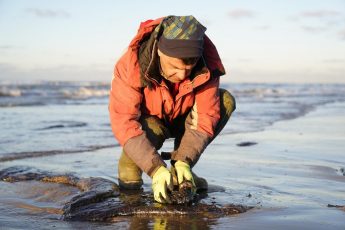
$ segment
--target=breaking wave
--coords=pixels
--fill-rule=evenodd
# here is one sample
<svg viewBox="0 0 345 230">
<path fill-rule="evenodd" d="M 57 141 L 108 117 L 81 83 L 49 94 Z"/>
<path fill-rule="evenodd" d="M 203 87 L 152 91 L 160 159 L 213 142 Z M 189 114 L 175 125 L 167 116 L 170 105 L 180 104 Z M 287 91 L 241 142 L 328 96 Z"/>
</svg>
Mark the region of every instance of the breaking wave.
<svg viewBox="0 0 345 230">
<path fill-rule="evenodd" d="M 109 95 L 109 90 L 103 89 L 94 89 L 85 87 L 81 87 L 77 89 L 67 89 L 61 90 L 62 95 L 66 98 L 73 99 L 83 99 L 93 97 L 104 97 Z"/>
<path fill-rule="evenodd" d="M 23 94 L 22 93 L 20 89 L 14 89 L 8 88 L 4 86 L 0 88 L 0 97 L 19 97 Z"/>
<path fill-rule="evenodd" d="M 0 83 L 0 107 L 32 106 L 38 106 L 56 104 L 70 104 L 87 103 L 88 99 L 92 104 L 100 102 L 94 100 L 108 99 L 110 85 L 109 84 L 97 82 L 37 82 L 35 83 L 15 83 L 11 84 L 7 83 Z M 104 103 L 104 100 L 101 102 Z"/>
</svg>

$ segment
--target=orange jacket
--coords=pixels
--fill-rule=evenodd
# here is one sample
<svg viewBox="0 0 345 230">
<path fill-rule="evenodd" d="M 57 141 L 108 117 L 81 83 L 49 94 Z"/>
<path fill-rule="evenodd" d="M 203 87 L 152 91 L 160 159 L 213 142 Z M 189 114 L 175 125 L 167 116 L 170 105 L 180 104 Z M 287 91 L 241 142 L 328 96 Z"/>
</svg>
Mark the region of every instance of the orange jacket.
<svg viewBox="0 0 345 230">
<path fill-rule="evenodd" d="M 223 75 L 225 72 L 217 51 L 210 39 L 206 35 L 204 42 L 204 51 L 203 55 L 205 66 L 200 68 L 199 74 L 195 74 L 192 79 L 188 78 L 179 84 L 179 91 L 175 98 L 172 97 L 167 86 L 164 81 L 159 81 L 159 76 L 151 76 L 148 70 L 151 66 L 153 57 L 156 53 L 156 41 L 154 41 L 152 55 L 148 61 L 150 63 L 147 69 L 142 70 L 139 64 L 139 52 L 141 41 L 145 38 L 153 33 L 156 27 L 160 25 L 162 18 L 155 20 L 151 20 L 141 23 L 137 34 L 131 42 L 127 50 L 119 60 L 115 66 L 114 73 L 111 85 L 109 108 L 111 124 L 114 135 L 123 147 L 129 139 L 143 134 L 139 120 L 141 114 L 153 115 L 168 122 L 181 115 L 192 112 L 192 120 L 189 128 L 205 135 L 209 138 L 213 136 L 214 129 L 220 117 L 219 98 L 218 92 L 219 86 L 219 76 Z M 143 81 L 149 82 L 151 87 L 144 86 Z"/>
</svg>

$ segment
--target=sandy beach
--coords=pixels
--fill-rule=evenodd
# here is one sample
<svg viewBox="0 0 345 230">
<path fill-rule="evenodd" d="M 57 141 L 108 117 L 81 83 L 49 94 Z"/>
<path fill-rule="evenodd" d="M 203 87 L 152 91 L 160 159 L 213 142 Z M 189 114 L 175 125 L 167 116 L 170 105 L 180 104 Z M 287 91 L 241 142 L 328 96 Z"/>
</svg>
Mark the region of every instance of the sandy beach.
<svg viewBox="0 0 345 230">
<path fill-rule="evenodd" d="M 67 186 L 50 183 L 30 182 L 20 182 L 14 183 L 0 182 L 0 225 L 2 229 L 19 229 L 26 228 L 51 229 L 55 227 L 59 229 L 81 228 L 96 229 L 118 228 L 131 229 L 167 229 L 179 226 L 188 230 L 192 224 L 197 229 L 324 229 L 345 229 L 345 208 L 328 207 L 328 205 L 345 206 L 345 178 L 344 174 L 345 160 L 344 156 L 345 142 L 345 103 L 339 102 L 318 106 L 316 110 L 296 119 L 280 121 L 262 131 L 221 135 L 209 146 L 194 169 L 197 174 L 206 178 L 210 184 L 224 187 L 224 191 L 212 192 L 208 195 L 222 204 L 232 203 L 253 206 L 254 208 L 243 214 L 208 221 L 201 223 L 188 216 L 176 218 L 155 218 L 121 217 L 114 223 L 72 222 L 59 220 L 63 204 L 74 195 L 78 193 L 77 189 Z M 120 151 L 119 146 L 94 151 L 1 162 L 0 169 L 15 165 L 23 165 L 56 172 L 73 172 L 83 177 L 101 177 L 117 181 L 117 162 Z M 144 191 L 150 191 L 151 179 L 144 175 Z M 237 145 L 244 142 L 253 142 L 254 145 L 242 147 Z M 171 142 L 164 145 L 163 150 L 171 150 Z"/>
</svg>

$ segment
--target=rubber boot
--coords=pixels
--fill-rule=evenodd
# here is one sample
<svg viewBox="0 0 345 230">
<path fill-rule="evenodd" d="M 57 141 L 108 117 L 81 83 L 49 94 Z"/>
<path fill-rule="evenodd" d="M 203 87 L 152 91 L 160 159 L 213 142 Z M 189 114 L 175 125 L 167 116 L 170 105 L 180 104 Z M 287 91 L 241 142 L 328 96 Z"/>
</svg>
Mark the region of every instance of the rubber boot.
<svg viewBox="0 0 345 230">
<path fill-rule="evenodd" d="M 121 189 L 132 190 L 139 190 L 141 187 L 143 183 L 142 176 L 142 172 L 140 168 L 127 156 L 123 150 L 118 164 L 118 177 L 119 185 Z"/>
<path fill-rule="evenodd" d="M 208 189 L 208 184 L 207 180 L 201 177 L 199 177 L 193 172 L 192 171 L 192 175 L 196 186 L 197 192 L 203 191 L 207 191 Z"/>
</svg>

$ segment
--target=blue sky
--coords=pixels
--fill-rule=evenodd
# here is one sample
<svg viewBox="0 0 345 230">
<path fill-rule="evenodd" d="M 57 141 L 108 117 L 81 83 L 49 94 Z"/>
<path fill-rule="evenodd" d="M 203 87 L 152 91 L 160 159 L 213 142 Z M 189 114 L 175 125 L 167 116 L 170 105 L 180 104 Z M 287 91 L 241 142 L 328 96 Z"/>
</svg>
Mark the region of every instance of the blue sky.
<svg viewBox="0 0 345 230">
<path fill-rule="evenodd" d="M 193 15 L 207 27 L 207 33 L 217 47 L 227 71 L 223 81 L 232 82 L 317 82 L 345 83 L 345 0 L 300 0 L 220 1 L 216 0 L 208 1 L 181 0 L 167 1 L 117 1 L 103 0 L 97 1 L 61 0 L 57 1 L 35 0 L 0 0 L 0 81 L 64 80 L 79 81 L 110 81 L 115 62 L 125 50 L 137 30 L 140 22 L 168 15 Z"/>
</svg>

